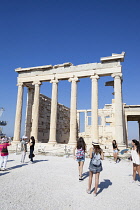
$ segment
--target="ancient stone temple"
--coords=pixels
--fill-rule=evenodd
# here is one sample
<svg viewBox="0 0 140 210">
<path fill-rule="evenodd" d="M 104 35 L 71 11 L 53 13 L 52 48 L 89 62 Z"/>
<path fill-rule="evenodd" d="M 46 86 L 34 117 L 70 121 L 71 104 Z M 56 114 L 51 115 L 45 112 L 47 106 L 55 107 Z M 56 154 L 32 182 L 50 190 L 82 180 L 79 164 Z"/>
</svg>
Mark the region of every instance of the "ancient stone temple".
<svg viewBox="0 0 140 210">
<path fill-rule="evenodd" d="M 132 111 L 132 106 L 130 111 L 130 107 L 126 106 L 122 101 L 122 68 L 121 64 L 124 60 L 125 53 L 123 52 L 120 54 L 112 54 L 112 56 L 100 58 L 101 63 L 95 63 L 83 64 L 75 66 L 71 63 L 66 63 L 54 66 L 50 65 L 25 68 L 18 68 L 14 70 L 18 73 L 18 87 L 17 104 L 15 122 L 14 141 L 19 141 L 21 129 L 22 106 L 23 100 L 23 91 L 24 87 L 28 87 L 28 96 L 26 116 L 25 134 L 29 136 L 33 135 L 38 142 L 46 142 L 55 144 L 58 143 L 68 143 L 71 145 L 75 145 L 78 136 L 84 136 L 87 144 L 91 144 L 92 141 L 100 142 L 102 144 L 110 143 L 115 138 L 119 145 L 125 146 L 127 143 L 127 120 L 136 118 L 140 122 L 140 116 Z M 91 80 L 91 108 L 88 110 L 77 110 L 77 86 L 80 78 L 87 78 L 88 76 Z M 114 86 L 114 99 L 112 100 L 112 104 L 106 104 L 103 109 L 98 109 L 98 79 L 104 76 L 111 76 L 113 80 L 107 84 Z M 57 100 L 58 96 L 58 83 L 62 80 L 68 80 L 71 84 L 70 110 L 69 108 L 59 104 Z M 43 82 L 48 82 L 48 81 L 52 83 L 52 98 L 50 99 L 46 96 L 40 94 L 40 87 Z M 85 112 L 85 132 L 79 133 L 79 112 Z M 91 119 L 91 123 L 89 126 L 88 122 L 89 116 Z M 90 116 L 87 114 L 90 112 Z M 98 122 L 100 117 L 100 123 Z"/>
</svg>

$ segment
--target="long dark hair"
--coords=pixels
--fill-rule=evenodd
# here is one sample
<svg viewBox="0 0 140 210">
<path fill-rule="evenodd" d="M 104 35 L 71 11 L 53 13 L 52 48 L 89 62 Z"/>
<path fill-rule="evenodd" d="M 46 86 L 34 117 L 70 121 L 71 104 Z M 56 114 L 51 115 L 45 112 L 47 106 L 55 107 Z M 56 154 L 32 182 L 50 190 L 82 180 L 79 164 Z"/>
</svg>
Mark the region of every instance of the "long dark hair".
<svg viewBox="0 0 140 210">
<path fill-rule="evenodd" d="M 132 141 L 135 145 L 136 146 L 136 150 L 140 157 L 140 145 L 139 141 L 138 141 L 135 139 L 132 140 Z"/>
<path fill-rule="evenodd" d="M 30 138 L 35 145 L 35 140 L 34 136 L 30 136 L 32 137 Z"/>
<path fill-rule="evenodd" d="M 77 142 L 77 149 L 81 149 L 82 148 L 85 152 L 86 148 L 86 145 L 84 140 L 83 137 L 80 137 Z"/>
<path fill-rule="evenodd" d="M 93 145 L 94 149 L 94 151 L 97 155 L 99 153 L 101 155 L 102 150 L 99 145 Z"/>
<path fill-rule="evenodd" d="M 111 142 L 113 143 L 111 144 L 116 146 L 117 145 L 116 140 L 114 140 Z"/>
</svg>

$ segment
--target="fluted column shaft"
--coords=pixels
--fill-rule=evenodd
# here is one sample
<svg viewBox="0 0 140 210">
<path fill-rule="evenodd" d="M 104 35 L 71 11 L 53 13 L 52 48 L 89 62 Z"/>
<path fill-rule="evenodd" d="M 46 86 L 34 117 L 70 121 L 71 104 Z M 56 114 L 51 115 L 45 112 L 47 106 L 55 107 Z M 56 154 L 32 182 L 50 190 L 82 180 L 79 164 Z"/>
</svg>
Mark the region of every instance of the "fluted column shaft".
<svg viewBox="0 0 140 210">
<path fill-rule="evenodd" d="M 30 138 L 31 130 L 31 125 L 32 113 L 33 99 L 34 89 L 32 88 L 28 88 L 27 100 L 26 115 L 25 130 L 25 137 L 26 135 L 29 139 Z"/>
<path fill-rule="evenodd" d="M 35 85 L 34 98 L 33 110 L 32 114 L 33 112 L 32 117 L 32 130 L 31 135 L 35 137 L 34 138 L 36 139 L 36 142 L 38 142 L 38 128 L 39 112 L 39 102 L 40 92 L 40 88 L 41 82 L 34 82 L 33 85 Z"/>
<path fill-rule="evenodd" d="M 69 144 L 76 144 L 77 136 L 77 84 L 78 78 L 76 77 L 72 77 L 74 78 L 70 78 L 69 81 L 70 83 L 71 81 L 71 102 L 70 117 L 70 131 Z"/>
<path fill-rule="evenodd" d="M 115 98 L 115 134 L 117 143 L 122 144 L 123 144 L 124 140 L 123 142 L 123 115 L 122 98 L 122 80 L 121 82 L 122 73 L 117 73 L 119 74 L 112 74 L 112 77 L 114 77 L 114 90 L 115 96 L 114 94 Z"/>
<path fill-rule="evenodd" d="M 97 142 L 99 142 L 98 135 L 99 137 L 98 124 L 98 81 L 99 77 L 98 75 L 95 75 L 90 77 L 92 80 L 92 94 L 91 105 L 92 113 L 91 126 L 92 124 L 91 129 L 92 127 L 91 132 L 92 141 Z"/>
<path fill-rule="evenodd" d="M 80 131 L 80 112 L 77 112 L 77 128 L 79 134 Z"/>
<path fill-rule="evenodd" d="M 18 83 L 18 88 L 17 101 L 16 112 L 15 121 L 14 136 L 14 141 L 20 141 L 21 124 L 22 115 L 22 111 L 23 97 L 23 83 Z"/>
<path fill-rule="evenodd" d="M 50 130 L 49 143 L 56 143 L 56 134 L 57 118 L 57 109 L 58 93 L 58 81 L 57 79 L 53 79 L 52 81 L 51 79 L 52 87 L 52 93 L 51 108 L 50 124 Z"/>
</svg>

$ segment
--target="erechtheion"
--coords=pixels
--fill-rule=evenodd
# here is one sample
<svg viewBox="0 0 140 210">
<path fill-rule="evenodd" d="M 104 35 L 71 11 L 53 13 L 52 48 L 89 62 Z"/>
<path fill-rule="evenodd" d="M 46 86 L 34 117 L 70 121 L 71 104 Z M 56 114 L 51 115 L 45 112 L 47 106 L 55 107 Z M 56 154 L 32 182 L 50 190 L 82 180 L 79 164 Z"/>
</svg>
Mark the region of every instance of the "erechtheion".
<svg viewBox="0 0 140 210">
<path fill-rule="evenodd" d="M 95 63 L 83 64 L 75 66 L 71 63 L 66 63 L 54 66 L 50 65 L 27 68 L 18 68 L 14 70 L 18 73 L 18 89 L 14 136 L 14 141 L 19 141 L 21 129 L 22 106 L 23 100 L 23 91 L 24 87 L 28 87 L 28 97 L 26 113 L 25 135 L 29 136 L 33 135 L 38 142 L 47 142 L 51 144 L 62 143 L 67 143 L 70 145 L 75 145 L 78 136 L 83 136 L 87 144 L 91 144 L 92 141 L 100 142 L 103 145 L 107 145 L 115 138 L 119 145 L 126 146 L 127 144 L 127 121 L 132 120 L 136 120 L 140 123 L 140 116 L 139 114 L 140 106 L 128 106 L 122 102 L 122 68 L 121 64 L 124 60 L 125 53 L 123 52 L 120 54 L 112 54 L 112 56 L 100 58 L 101 63 Z M 77 85 L 80 78 L 85 78 L 90 77 L 92 83 L 91 94 L 91 109 L 87 110 L 77 110 L 76 103 L 77 105 Z M 112 99 L 112 104 L 106 104 L 103 109 L 98 109 L 98 79 L 104 76 L 112 76 L 113 80 L 105 85 L 112 85 L 114 88 L 114 99 Z M 60 80 L 68 80 L 71 84 L 71 98 L 70 109 L 62 105 L 58 104 L 57 100 L 58 84 Z M 40 93 L 40 87 L 42 83 L 49 81 L 52 85 L 52 98 L 50 99 Z M 79 133 L 79 112 L 85 112 L 85 132 Z M 101 119 L 101 123 L 99 126 L 98 120 L 99 116 Z M 91 119 L 91 125 L 88 124 L 89 116 Z M 90 116 L 87 114 L 90 112 Z"/>
</svg>

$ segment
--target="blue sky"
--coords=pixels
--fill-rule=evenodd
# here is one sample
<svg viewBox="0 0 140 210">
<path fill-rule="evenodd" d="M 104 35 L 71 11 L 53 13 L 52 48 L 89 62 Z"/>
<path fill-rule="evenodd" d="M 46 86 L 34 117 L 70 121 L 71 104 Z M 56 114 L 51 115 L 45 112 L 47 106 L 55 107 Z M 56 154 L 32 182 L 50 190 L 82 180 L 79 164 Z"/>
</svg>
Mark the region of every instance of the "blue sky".
<svg viewBox="0 0 140 210">
<path fill-rule="evenodd" d="M 5 111 L 1 119 L 8 121 L 8 125 L 2 129 L 9 136 L 13 136 L 14 125 L 16 105 L 17 89 L 17 73 L 13 70 L 18 67 L 26 67 L 52 64 L 52 65 L 70 62 L 75 65 L 94 62 L 100 62 L 100 57 L 110 56 L 113 53 L 117 53 L 126 52 L 125 62 L 122 63 L 123 69 L 123 100 L 127 105 L 140 104 L 140 98 L 139 94 L 140 84 L 139 80 L 140 74 L 139 59 L 140 55 L 140 0 L 78 0 L 23 0 L 0 0 L 0 25 L 1 29 L 0 38 L 0 100 L 0 107 L 4 107 Z M 78 109 L 90 109 L 91 105 L 90 97 L 91 95 L 91 84 L 90 79 L 82 79 L 78 84 Z M 107 77 L 102 77 L 99 81 L 99 108 L 103 108 L 105 104 L 111 103 L 113 88 L 104 86 L 104 83 L 113 78 Z M 58 101 L 66 106 L 70 106 L 70 83 L 66 81 L 59 82 Z M 138 127 L 136 121 L 129 123 L 129 139 L 134 138 L 138 138 Z M 44 83 L 41 88 L 41 93 L 51 97 L 51 83 Z M 25 88 L 23 109 L 22 134 L 24 129 L 24 122 L 26 98 L 26 90 Z"/>
</svg>

